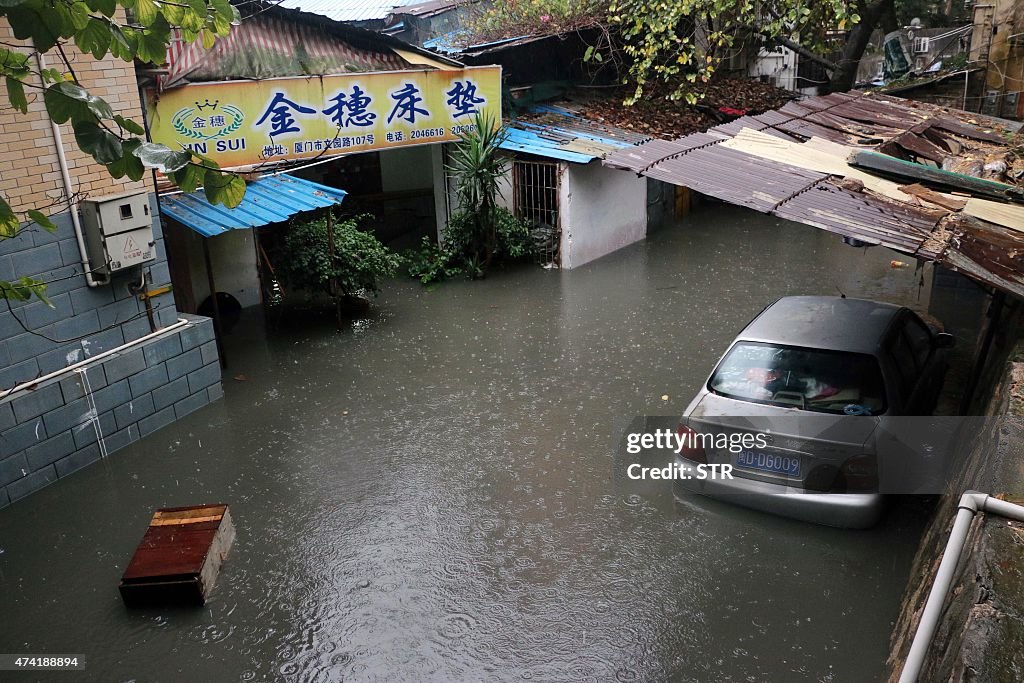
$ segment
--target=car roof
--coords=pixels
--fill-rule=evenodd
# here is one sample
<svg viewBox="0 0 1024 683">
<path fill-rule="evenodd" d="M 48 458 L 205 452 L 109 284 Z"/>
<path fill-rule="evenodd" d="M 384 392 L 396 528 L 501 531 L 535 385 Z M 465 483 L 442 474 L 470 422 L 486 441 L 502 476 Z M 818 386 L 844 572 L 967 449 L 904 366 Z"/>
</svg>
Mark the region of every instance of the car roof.
<svg viewBox="0 0 1024 683">
<path fill-rule="evenodd" d="M 827 296 L 793 296 L 782 298 L 767 308 L 750 323 L 737 338 L 742 340 L 769 342 L 786 345 L 878 355 L 882 341 L 893 320 L 904 308 L 897 305 L 866 300 Z"/>
</svg>

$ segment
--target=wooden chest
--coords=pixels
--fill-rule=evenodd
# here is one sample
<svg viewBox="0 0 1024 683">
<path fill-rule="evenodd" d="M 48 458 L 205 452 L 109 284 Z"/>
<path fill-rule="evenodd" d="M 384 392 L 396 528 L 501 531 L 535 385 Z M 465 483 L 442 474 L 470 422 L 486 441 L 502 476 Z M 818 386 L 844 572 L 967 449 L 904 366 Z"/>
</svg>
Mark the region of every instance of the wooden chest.
<svg viewBox="0 0 1024 683">
<path fill-rule="evenodd" d="M 156 511 L 122 578 L 119 588 L 124 602 L 129 607 L 155 605 L 183 604 L 202 605 L 212 590 L 221 567 L 234 539 L 234 530 L 227 505 L 216 504 L 191 507 L 164 508 Z"/>
</svg>

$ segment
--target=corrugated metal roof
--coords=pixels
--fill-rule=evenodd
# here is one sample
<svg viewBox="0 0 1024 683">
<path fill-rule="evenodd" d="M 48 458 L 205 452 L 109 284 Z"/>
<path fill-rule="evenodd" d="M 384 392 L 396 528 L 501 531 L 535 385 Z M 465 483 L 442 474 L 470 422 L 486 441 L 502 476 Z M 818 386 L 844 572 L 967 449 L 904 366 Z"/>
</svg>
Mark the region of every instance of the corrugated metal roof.
<svg viewBox="0 0 1024 683">
<path fill-rule="evenodd" d="M 211 204 L 206 200 L 203 191 L 160 197 L 160 212 L 206 237 L 211 237 L 235 229 L 246 229 L 284 221 L 296 214 L 341 203 L 346 195 L 345 191 L 284 174 L 262 178 L 247 184 L 246 193 L 241 204 L 233 209 Z"/>
<path fill-rule="evenodd" d="M 425 2 L 415 2 L 404 7 L 394 4 L 393 14 L 406 14 L 419 17 L 429 17 L 444 13 L 470 1 L 471 0 L 428 0 Z"/>
<path fill-rule="evenodd" d="M 651 138 L 585 118 L 573 110 L 550 105 L 539 105 L 529 110 L 527 119 L 510 121 L 506 124 L 507 136 L 500 146 L 503 149 L 577 163 L 588 163 L 596 159 L 601 159 L 613 152 L 651 140 Z"/>
<path fill-rule="evenodd" d="M 178 29 L 169 47 L 167 73 L 158 79 L 161 89 L 176 87 L 191 82 L 201 82 L 341 73 L 369 72 L 408 69 L 412 66 L 388 45 L 399 41 L 390 37 L 352 27 L 321 25 L 313 25 L 295 20 L 295 12 L 277 11 L 251 15 L 209 49 L 204 48 L 201 41 L 183 42 Z"/>
<path fill-rule="evenodd" d="M 346 22 L 376 20 L 382 20 L 392 13 L 392 9 L 414 4 L 417 0 L 282 0 L 280 6 L 291 9 L 296 9 L 324 16 L 336 21 Z"/>
<path fill-rule="evenodd" d="M 967 151 L 984 156 L 994 146 L 1007 146 L 1002 131 L 1020 129 L 1020 124 L 933 105 L 855 91 L 810 98 L 761 115 L 750 116 L 674 141 L 656 140 L 609 154 L 603 164 L 685 187 L 740 205 L 943 264 L 984 283 L 1024 297 L 1024 222 L 1014 207 L 980 199 L 952 203 L 932 190 L 932 203 L 926 194 L 897 186 L 882 188 L 876 178 L 858 178 L 854 168 L 846 174 L 846 149 L 865 149 L 904 155 L 909 167 L 913 158 L 933 158 L 941 152 L 954 157 Z M 787 147 L 788 163 L 773 157 L 773 149 Z M 775 143 L 743 129 L 751 129 L 789 142 Z M 833 164 L 812 152 L 825 152 L 840 153 Z M 807 158 L 799 154 L 806 144 Z"/>
</svg>

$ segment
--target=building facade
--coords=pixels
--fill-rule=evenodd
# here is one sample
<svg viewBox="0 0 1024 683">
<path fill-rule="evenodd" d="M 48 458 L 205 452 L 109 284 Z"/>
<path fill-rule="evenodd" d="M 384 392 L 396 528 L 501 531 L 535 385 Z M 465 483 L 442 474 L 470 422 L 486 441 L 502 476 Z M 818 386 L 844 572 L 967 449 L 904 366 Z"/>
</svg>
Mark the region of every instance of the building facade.
<svg viewBox="0 0 1024 683">
<path fill-rule="evenodd" d="M 28 114 L 0 108 L 0 192 L 17 212 L 37 209 L 50 216 L 58 228 L 54 233 L 26 223 L 15 237 L 0 239 L 0 279 L 12 280 L 25 275 L 48 283 L 47 296 L 53 306 L 34 298 L 25 302 L 7 300 L 0 304 L 0 508 L 123 447 L 222 396 L 220 365 L 210 320 L 193 316 L 181 317 L 175 308 L 153 183 L 149 177 L 137 182 L 112 178 L 106 169 L 76 147 L 70 124 L 52 125 L 40 96 L 30 98 Z M 88 224 L 80 217 L 83 203 L 112 197 L 135 199 L 153 230 L 150 244 L 137 245 L 151 255 L 144 263 L 101 277 L 86 255 Z M 109 56 L 99 60 L 65 47 L 80 84 L 109 103 L 116 114 L 143 121 L 134 65 Z M 30 46 L 14 38 L 10 25 L 0 19 L 0 39 L 7 45 Z M 6 87 L 0 82 L 0 101 L 7 101 Z"/>
</svg>

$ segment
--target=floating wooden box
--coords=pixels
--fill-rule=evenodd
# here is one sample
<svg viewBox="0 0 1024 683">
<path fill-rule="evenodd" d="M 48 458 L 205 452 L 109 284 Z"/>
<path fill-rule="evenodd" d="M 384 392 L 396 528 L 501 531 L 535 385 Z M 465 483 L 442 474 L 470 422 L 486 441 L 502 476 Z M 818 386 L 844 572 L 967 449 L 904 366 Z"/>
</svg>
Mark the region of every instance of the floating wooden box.
<svg viewBox="0 0 1024 683">
<path fill-rule="evenodd" d="M 156 511 L 122 578 L 119 588 L 124 602 L 128 607 L 175 604 L 187 604 L 202 605 L 213 588 L 223 562 L 228 553 L 235 534 L 227 505 L 211 505 L 160 509 Z"/>
</svg>

